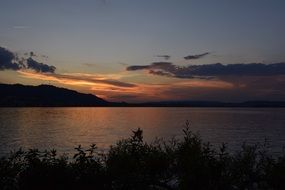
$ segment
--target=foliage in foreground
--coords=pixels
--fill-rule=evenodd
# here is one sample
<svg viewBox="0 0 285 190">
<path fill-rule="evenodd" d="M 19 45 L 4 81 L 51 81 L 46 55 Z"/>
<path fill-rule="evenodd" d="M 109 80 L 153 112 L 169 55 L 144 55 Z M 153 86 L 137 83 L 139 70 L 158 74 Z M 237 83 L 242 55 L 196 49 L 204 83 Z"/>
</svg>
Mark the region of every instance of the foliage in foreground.
<svg viewBox="0 0 285 190">
<path fill-rule="evenodd" d="M 130 138 L 122 140 L 110 148 L 107 153 L 100 152 L 95 145 L 91 145 L 89 149 L 84 149 L 80 146 L 76 148 L 77 153 L 71 159 L 64 155 L 57 155 L 56 150 L 44 151 L 44 152 L 34 149 L 27 151 L 20 150 L 11 154 L 9 157 L 0 159 L 0 188 L 7 190 L 27 189 L 31 190 L 36 189 L 103 189 L 139 189 L 167 190 L 176 189 L 234 189 L 285 189 L 285 155 L 275 158 L 268 153 L 266 146 L 252 146 L 244 144 L 239 152 L 232 154 L 228 152 L 226 146 L 222 145 L 219 150 L 215 150 L 209 143 L 203 143 L 198 135 L 191 132 L 187 126 L 183 131 L 184 135 L 183 139 L 173 139 L 170 141 L 157 140 L 152 143 L 147 143 L 143 141 L 142 130 L 138 129 Z"/>
</svg>

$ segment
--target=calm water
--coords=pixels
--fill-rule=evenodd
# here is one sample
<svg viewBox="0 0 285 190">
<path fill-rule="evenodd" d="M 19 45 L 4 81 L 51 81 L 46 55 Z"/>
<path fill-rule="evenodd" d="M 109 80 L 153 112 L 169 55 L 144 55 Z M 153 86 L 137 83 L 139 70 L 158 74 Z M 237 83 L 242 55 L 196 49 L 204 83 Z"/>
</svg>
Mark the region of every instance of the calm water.
<svg viewBox="0 0 285 190">
<path fill-rule="evenodd" d="M 86 146 L 95 143 L 101 148 L 106 148 L 111 144 L 124 137 L 128 137 L 133 129 L 140 127 L 144 130 L 144 137 L 149 142 L 157 136 L 166 138 L 170 138 L 174 136 L 181 137 L 182 129 L 185 125 L 185 121 L 189 119 L 191 131 L 199 132 L 205 141 L 210 141 L 216 145 L 222 142 L 227 142 L 232 149 L 237 149 L 244 140 L 250 143 L 263 142 L 265 138 L 269 139 L 273 152 L 281 152 L 285 142 L 285 108 L 266 108 L 262 109 L 258 108 L 0 108 L 0 155 L 6 154 L 11 150 L 21 147 L 26 148 L 33 148 L 46 149 L 55 148 L 62 152 L 72 152 L 74 147 L 80 144 Z"/>
</svg>

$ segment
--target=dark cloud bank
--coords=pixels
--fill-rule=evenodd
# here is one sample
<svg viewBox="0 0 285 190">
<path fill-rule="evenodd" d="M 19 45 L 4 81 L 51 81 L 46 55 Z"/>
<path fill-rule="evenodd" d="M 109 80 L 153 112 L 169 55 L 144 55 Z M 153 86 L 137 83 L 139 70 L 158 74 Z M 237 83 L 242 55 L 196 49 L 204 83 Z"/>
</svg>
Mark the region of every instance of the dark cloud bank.
<svg viewBox="0 0 285 190">
<path fill-rule="evenodd" d="M 0 70 L 13 70 L 15 71 L 23 69 L 31 69 L 37 72 L 46 73 L 54 73 L 56 69 L 56 67 L 52 66 L 42 63 L 38 62 L 32 58 L 34 55 L 33 51 L 32 53 L 31 51 L 30 56 L 28 59 L 23 58 L 19 58 L 16 54 L 5 48 L 1 47 L 0 48 Z"/>
<path fill-rule="evenodd" d="M 230 64 L 226 65 L 221 63 L 200 65 L 191 65 L 182 67 L 174 64 L 170 62 L 155 62 L 149 65 L 138 65 L 126 67 L 128 71 L 147 70 L 151 74 L 170 77 L 181 78 L 201 78 L 208 79 L 212 77 L 227 76 L 264 76 L 281 75 L 285 75 L 285 63 L 264 64 L 260 63 L 240 64 Z"/>
</svg>

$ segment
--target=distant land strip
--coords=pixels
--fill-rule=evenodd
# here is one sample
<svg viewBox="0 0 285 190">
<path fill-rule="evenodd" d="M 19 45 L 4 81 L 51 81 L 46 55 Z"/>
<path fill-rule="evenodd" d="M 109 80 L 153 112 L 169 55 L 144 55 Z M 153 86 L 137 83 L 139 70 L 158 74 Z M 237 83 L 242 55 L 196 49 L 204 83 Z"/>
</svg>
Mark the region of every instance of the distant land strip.
<svg viewBox="0 0 285 190">
<path fill-rule="evenodd" d="M 153 102 L 137 103 L 115 102 L 110 102 L 96 96 L 97 95 L 80 93 L 76 91 L 64 88 L 61 88 L 50 85 L 44 85 L 34 86 L 18 84 L 0 84 L 0 107 L 285 107 L 285 101 L 248 101 L 235 103 L 235 102 L 204 101 L 167 101 Z"/>
</svg>

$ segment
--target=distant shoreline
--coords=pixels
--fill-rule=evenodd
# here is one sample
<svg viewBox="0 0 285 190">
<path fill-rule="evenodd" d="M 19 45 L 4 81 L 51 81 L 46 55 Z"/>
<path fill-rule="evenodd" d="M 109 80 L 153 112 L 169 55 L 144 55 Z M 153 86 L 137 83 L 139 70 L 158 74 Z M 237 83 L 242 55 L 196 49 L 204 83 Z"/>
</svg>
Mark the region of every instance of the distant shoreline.
<svg viewBox="0 0 285 190">
<path fill-rule="evenodd" d="M 194 107 L 203 107 L 208 108 L 210 107 L 217 108 L 280 108 L 285 107 L 285 101 L 268 101 L 258 100 L 239 102 L 206 101 L 202 100 L 200 101 L 190 100 L 180 101 L 174 100 L 164 101 L 150 102 L 138 103 L 116 102 L 110 102 L 96 96 L 92 94 L 86 94 L 78 92 L 73 90 L 62 88 L 57 87 L 50 85 L 45 85 L 33 86 L 17 84 L 0 84 L 0 107 Z"/>
<path fill-rule="evenodd" d="M 144 106 L 134 105 L 130 105 L 128 106 L 0 106 L 0 108 L 285 108 L 285 106 L 281 105 L 283 106 Z"/>
</svg>

